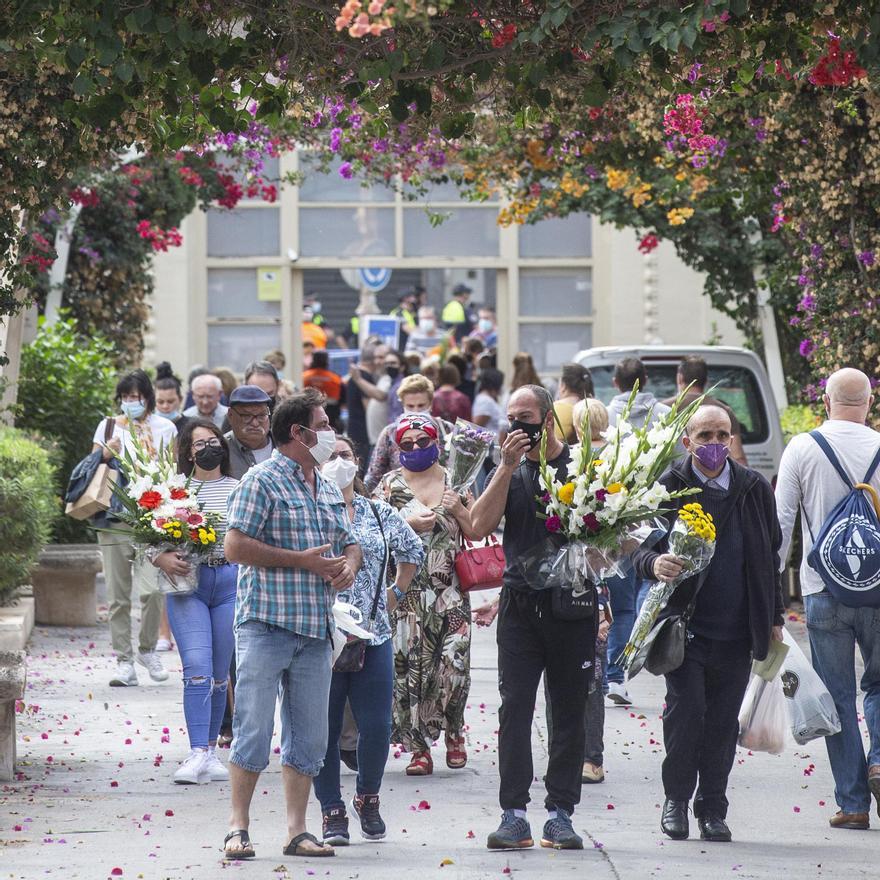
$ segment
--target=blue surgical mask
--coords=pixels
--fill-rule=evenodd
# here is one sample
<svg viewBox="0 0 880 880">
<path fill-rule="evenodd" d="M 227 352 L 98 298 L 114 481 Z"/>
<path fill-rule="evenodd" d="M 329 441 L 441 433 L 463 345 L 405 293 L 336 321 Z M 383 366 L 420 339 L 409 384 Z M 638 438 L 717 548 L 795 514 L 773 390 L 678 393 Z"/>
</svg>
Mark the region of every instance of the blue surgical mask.
<svg viewBox="0 0 880 880">
<path fill-rule="evenodd" d="M 135 402 L 122 402 L 121 407 L 123 414 L 130 419 L 134 420 L 138 420 L 145 414 L 146 410 L 145 404 L 139 400 Z"/>
<path fill-rule="evenodd" d="M 167 413 L 159 412 L 158 414 L 163 417 L 171 421 L 175 421 L 179 418 L 180 414 L 180 410 L 175 410 Z"/>
<path fill-rule="evenodd" d="M 432 466 L 439 458 L 439 448 L 435 443 L 424 449 L 420 449 L 416 448 L 411 451 L 400 451 L 399 456 L 401 465 L 408 470 L 415 472 L 421 472 L 426 470 Z"/>
</svg>

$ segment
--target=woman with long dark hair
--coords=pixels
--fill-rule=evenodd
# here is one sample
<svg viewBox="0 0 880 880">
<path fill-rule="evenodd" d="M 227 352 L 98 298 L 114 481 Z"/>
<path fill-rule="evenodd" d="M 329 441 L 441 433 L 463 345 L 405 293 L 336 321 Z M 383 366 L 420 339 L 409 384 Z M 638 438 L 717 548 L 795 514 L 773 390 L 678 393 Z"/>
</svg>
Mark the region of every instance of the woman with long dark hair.
<svg viewBox="0 0 880 880">
<path fill-rule="evenodd" d="M 204 511 L 218 514 L 217 539 L 210 554 L 199 566 L 197 591 L 190 595 L 168 594 L 167 605 L 170 624 L 183 664 L 183 704 L 191 752 L 174 774 L 174 783 L 191 784 L 228 779 L 228 771 L 216 755 L 215 747 L 226 705 L 228 676 L 234 645 L 233 623 L 238 567 L 224 559 L 223 546 L 228 495 L 238 482 L 229 475 L 229 449 L 222 432 L 212 421 L 200 418 L 189 421 L 180 436 L 178 446 L 178 469 L 190 477 L 189 487 L 196 490 Z M 172 549 L 158 555 L 152 563 L 172 578 L 189 573 L 190 563 Z"/>
<path fill-rule="evenodd" d="M 97 523 L 103 527 L 98 533 L 108 597 L 111 643 L 117 659 L 117 671 L 110 681 L 110 687 L 125 687 L 139 685 L 134 662 L 144 665 L 153 681 L 164 681 L 169 677 L 155 650 L 163 604 L 155 570 L 135 559 L 135 549 L 130 536 L 131 529 L 108 512 L 97 519 Z M 119 471 L 118 459 L 126 453 L 134 454 L 134 438 L 151 458 L 157 458 L 161 450 L 176 443 L 177 430 L 173 423 L 155 413 L 156 402 L 154 388 L 148 375 L 142 370 L 134 370 L 123 375 L 117 383 L 115 401 L 119 414 L 102 420 L 93 436 L 93 451 L 101 450 L 105 461 Z M 136 582 L 141 605 L 141 620 L 137 654 L 133 650 L 131 631 L 131 608 L 133 587 Z"/>
</svg>

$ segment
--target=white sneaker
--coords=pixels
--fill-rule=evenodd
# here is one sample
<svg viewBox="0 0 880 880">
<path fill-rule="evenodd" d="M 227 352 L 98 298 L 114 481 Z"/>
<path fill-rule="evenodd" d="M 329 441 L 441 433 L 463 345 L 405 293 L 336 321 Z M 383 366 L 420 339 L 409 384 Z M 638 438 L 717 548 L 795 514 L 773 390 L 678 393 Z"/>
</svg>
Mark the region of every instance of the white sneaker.
<svg viewBox="0 0 880 880">
<path fill-rule="evenodd" d="M 209 746 L 208 752 L 208 756 L 205 763 L 205 771 L 210 781 L 228 781 L 229 777 L 229 772 L 226 766 L 219 759 L 214 748 Z"/>
<path fill-rule="evenodd" d="M 157 640 L 155 651 L 158 652 L 170 652 L 172 649 L 172 642 L 167 639 L 161 638 Z"/>
<path fill-rule="evenodd" d="M 208 751 L 201 749 L 193 749 L 188 757 L 180 766 L 174 774 L 173 781 L 177 784 L 197 784 L 210 780 L 207 774 L 208 756 Z"/>
<path fill-rule="evenodd" d="M 131 661 L 119 661 L 117 665 L 117 671 L 115 676 L 111 678 L 109 683 L 111 687 L 127 687 L 138 686 L 138 680 L 134 665 Z"/>
<path fill-rule="evenodd" d="M 157 682 L 168 680 L 168 673 L 164 668 L 159 657 L 154 651 L 148 652 L 141 652 L 139 651 L 136 656 L 136 661 L 147 669 L 151 679 Z"/>
<path fill-rule="evenodd" d="M 625 684 L 616 682 L 609 682 L 607 697 L 612 703 L 622 706 L 627 706 L 632 705 L 632 701 L 626 689 Z"/>
</svg>

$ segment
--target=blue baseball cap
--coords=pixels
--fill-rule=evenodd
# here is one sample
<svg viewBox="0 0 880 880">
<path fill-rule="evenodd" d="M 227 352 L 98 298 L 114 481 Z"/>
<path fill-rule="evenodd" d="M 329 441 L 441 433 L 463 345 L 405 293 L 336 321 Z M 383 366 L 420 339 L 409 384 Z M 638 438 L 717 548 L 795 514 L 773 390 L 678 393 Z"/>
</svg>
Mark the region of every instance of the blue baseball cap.
<svg viewBox="0 0 880 880">
<path fill-rule="evenodd" d="M 241 385 L 234 389 L 229 398 L 229 406 L 262 404 L 267 405 L 271 404 L 271 399 L 260 387 L 253 385 Z"/>
</svg>

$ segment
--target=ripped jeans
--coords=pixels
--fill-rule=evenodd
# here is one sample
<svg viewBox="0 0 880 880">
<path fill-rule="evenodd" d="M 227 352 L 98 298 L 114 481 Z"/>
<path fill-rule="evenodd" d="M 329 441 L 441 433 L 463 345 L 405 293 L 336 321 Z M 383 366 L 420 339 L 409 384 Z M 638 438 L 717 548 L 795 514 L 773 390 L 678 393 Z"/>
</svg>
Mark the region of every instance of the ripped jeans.
<svg viewBox="0 0 880 880">
<path fill-rule="evenodd" d="M 207 748 L 208 744 L 216 742 L 226 706 L 228 674 L 234 647 L 233 622 L 235 607 L 238 566 L 231 564 L 216 567 L 200 566 L 198 590 L 191 596 L 167 596 L 167 608 L 170 626 L 182 660 L 184 692 L 183 701 L 186 724 L 191 748 Z"/>
</svg>

